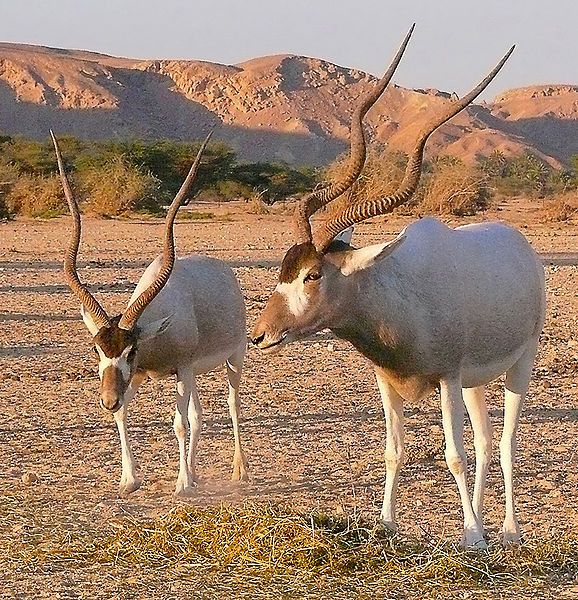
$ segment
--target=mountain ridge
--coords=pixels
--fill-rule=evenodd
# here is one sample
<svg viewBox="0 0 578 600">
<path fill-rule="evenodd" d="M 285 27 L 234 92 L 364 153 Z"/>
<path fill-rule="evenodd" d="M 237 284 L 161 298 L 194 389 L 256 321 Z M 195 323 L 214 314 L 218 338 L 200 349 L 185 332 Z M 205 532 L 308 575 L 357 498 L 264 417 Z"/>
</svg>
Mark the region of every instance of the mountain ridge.
<svg viewBox="0 0 578 600">
<path fill-rule="evenodd" d="M 80 50 L 71 50 L 21 44 L 0 43 L 0 133 L 45 139 L 49 128 L 85 139 L 131 138 L 188 140 L 201 138 L 211 129 L 216 129 L 215 137 L 231 145 L 243 160 L 283 161 L 292 164 L 326 164 L 346 148 L 350 115 L 359 98 L 378 80 L 375 76 L 316 58 L 291 54 L 258 57 L 231 66 L 199 60 L 165 59 L 133 59 Z M 497 150 L 511 156 L 528 150 L 557 167 L 578 152 L 578 84 L 543 84 L 504 91 L 493 101 L 470 106 L 435 134 L 428 144 L 428 155 L 449 154 L 469 162 Z M 364 121 L 371 140 L 406 152 L 410 150 L 424 122 L 453 98 L 451 93 L 434 89 L 410 89 L 391 84 Z"/>
</svg>

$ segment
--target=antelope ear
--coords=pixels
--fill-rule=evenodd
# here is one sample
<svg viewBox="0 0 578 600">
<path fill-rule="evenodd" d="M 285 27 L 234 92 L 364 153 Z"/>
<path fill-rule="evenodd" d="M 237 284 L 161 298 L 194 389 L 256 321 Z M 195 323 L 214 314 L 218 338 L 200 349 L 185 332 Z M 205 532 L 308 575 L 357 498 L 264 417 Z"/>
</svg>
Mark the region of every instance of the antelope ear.
<svg viewBox="0 0 578 600">
<path fill-rule="evenodd" d="M 405 241 L 406 237 L 402 234 L 393 240 L 384 244 L 373 245 L 343 253 L 344 259 L 341 265 L 340 269 L 343 275 L 347 276 L 355 272 L 371 267 L 377 262 L 387 257 L 401 244 Z"/>
<path fill-rule="evenodd" d="M 146 341 L 152 338 L 165 332 L 168 328 L 170 326 L 173 316 L 172 314 L 168 316 L 157 320 L 147 324 L 140 328 L 138 335 L 139 341 Z"/>
<path fill-rule="evenodd" d="M 84 305 L 81 305 L 81 315 L 84 323 L 87 328 L 93 337 L 98 333 L 99 329 L 94 322 L 89 312 L 85 309 Z"/>
<path fill-rule="evenodd" d="M 355 227 L 351 226 L 342 231 L 335 237 L 333 241 L 339 241 L 347 244 L 351 244 L 351 242 L 352 236 L 354 232 L 354 228 Z"/>
</svg>

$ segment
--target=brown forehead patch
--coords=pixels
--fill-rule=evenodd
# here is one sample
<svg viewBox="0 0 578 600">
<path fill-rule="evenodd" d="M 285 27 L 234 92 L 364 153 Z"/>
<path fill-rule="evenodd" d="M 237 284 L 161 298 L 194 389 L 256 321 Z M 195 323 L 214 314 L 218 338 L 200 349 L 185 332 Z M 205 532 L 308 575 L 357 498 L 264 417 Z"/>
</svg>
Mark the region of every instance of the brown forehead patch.
<svg viewBox="0 0 578 600">
<path fill-rule="evenodd" d="M 310 241 L 305 243 L 293 245 L 287 252 L 282 261 L 279 278 L 280 283 L 287 283 L 295 280 L 299 273 L 304 267 L 316 264 L 320 264 L 321 258 L 314 246 Z"/>
<path fill-rule="evenodd" d="M 132 331 L 125 330 L 118 327 L 118 323 L 120 319 L 120 315 L 111 320 L 111 326 L 101 328 L 94 338 L 94 342 L 99 346 L 108 358 L 114 358 L 120 356 L 125 348 L 136 343 L 136 334 Z"/>
</svg>

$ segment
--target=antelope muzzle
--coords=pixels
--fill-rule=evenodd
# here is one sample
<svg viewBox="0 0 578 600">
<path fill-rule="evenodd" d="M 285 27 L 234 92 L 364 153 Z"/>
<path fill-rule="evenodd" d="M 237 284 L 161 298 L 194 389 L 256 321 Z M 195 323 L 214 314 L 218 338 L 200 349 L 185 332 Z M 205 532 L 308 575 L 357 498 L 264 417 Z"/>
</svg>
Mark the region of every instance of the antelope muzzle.
<svg viewBox="0 0 578 600">
<path fill-rule="evenodd" d="M 112 413 L 114 413 L 122 407 L 124 400 L 124 394 L 126 390 L 126 386 L 120 370 L 112 366 L 108 366 L 103 372 L 101 384 L 101 397 L 100 404 L 102 408 Z"/>
</svg>

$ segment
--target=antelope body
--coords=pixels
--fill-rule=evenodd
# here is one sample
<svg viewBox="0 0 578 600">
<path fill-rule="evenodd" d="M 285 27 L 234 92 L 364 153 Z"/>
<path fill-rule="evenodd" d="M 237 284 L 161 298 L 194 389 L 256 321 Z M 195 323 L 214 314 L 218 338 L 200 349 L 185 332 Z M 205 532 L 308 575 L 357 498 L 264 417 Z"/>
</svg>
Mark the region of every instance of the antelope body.
<svg viewBox="0 0 578 600">
<path fill-rule="evenodd" d="M 484 396 L 484 385 L 506 372 L 504 427 L 500 447 L 506 494 L 506 513 L 503 529 L 504 542 L 519 541 L 520 530 L 515 516 L 512 475 L 518 422 L 544 320 L 545 304 L 543 268 L 536 254 L 521 234 L 502 223 L 484 223 L 451 229 L 433 218 L 422 219 L 410 225 L 394 241 L 354 250 L 348 243 L 348 228 L 369 217 L 388 212 L 412 197 L 419 180 L 425 143 L 433 131 L 472 101 L 498 72 L 511 51 L 475 89 L 429 123 L 421 133 L 399 189 L 389 197 L 351 202 L 327 220 L 313 236 L 308 218 L 317 210 L 350 188 L 359 175 L 365 159 L 365 146 L 361 122 L 364 114 L 386 86 L 410 36 L 411 30 L 390 68 L 371 95 L 358 108 L 352 122 L 350 167 L 340 181 L 307 196 L 296 209 L 297 243 L 289 249 L 282 262 L 279 281 L 253 331 L 253 343 L 267 352 L 326 328 L 351 343 L 373 363 L 382 400 L 386 422 L 386 483 L 381 518 L 387 527 L 396 528 L 395 506 L 398 478 L 404 454 L 403 400 L 418 402 L 436 387 L 440 389 L 446 460 L 459 489 L 464 516 L 464 545 L 484 548 L 483 503 L 486 476 L 491 454 L 492 432 Z M 473 426 L 476 455 L 476 474 L 472 504 L 466 482 L 467 463 L 463 443 L 464 403 Z"/>
<path fill-rule="evenodd" d="M 168 319 L 167 326 L 161 334 L 140 344 L 135 371 L 156 379 L 176 374 L 178 369 L 190 365 L 195 375 L 204 373 L 226 363 L 229 358 L 246 347 L 245 312 L 243 298 L 235 276 L 231 268 L 222 261 L 204 256 L 187 256 L 176 260 L 171 276 L 161 292 L 145 309 L 138 321 L 138 327 L 144 330 Z M 147 268 L 137 285 L 129 301 L 128 306 L 155 280 L 161 267 L 161 257 L 157 257 Z"/>
<path fill-rule="evenodd" d="M 202 426 L 202 410 L 195 383 L 195 376 L 226 363 L 229 386 L 229 408 L 234 430 L 235 448 L 233 463 L 233 479 L 247 479 L 246 466 L 238 428 L 239 397 L 238 393 L 246 344 L 245 308 L 239 285 L 231 269 L 223 261 L 201 256 L 191 256 L 174 260 L 173 222 L 193 180 L 207 139 L 201 148 L 188 176 L 168 211 L 165 230 L 164 253 L 148 266 L 136 287 L 124 313 L 111 319 L 96 300 L 80 282 L 76 272 L 76 259 L 80 238 L 80 214 L 66 177 L 57 142 L 53 135 L 63 185 L 75 225 L 72 240 L 65 261 L 65 270 L 69 284 L 82 303 L 81 312 L 85 323 L 93 337 L 95 351 L 98 355 L 101 384 L 101 406 L 114 414 L 120 437 L 122 454 L 121 494 L 133 492 L 140 486 L 135 462 L 128 438 L 125 421 L 129 402 L 147 376 L 155 379 L 177 375 L 177 396 L 174 427 L 179 447 L 179 471 L 175 491 L 176 496 L 191 494 L 196 478 L 196 449 Z M 185 438 L 190 429 L 188 453 Z"/>
<path fill-rule="evenodd" d="M 327 254 L 327 260 L 338 266 L 330 282 L 332 298 L 341 298 L 341 310 L 324 324 L 344 339 L 348 339 L 383 371 L 386 378 L 403 397 L 410 401 L 419 400 L 435 388 L 441 379 L 459 375 L 463 388 L 475 388 L 496 378 L 517 362 L 528 346 L 534 344 L 541 331 L 544 308 L 544 281 L 543 268 L 537 255 L 519 232 L 501 223 L 484 223 L 452 229 L 433 218 L 424 218 L 407 227 L 395 241 L 362 249 L 359 257 L 354 249 Z"/>
</svg>

